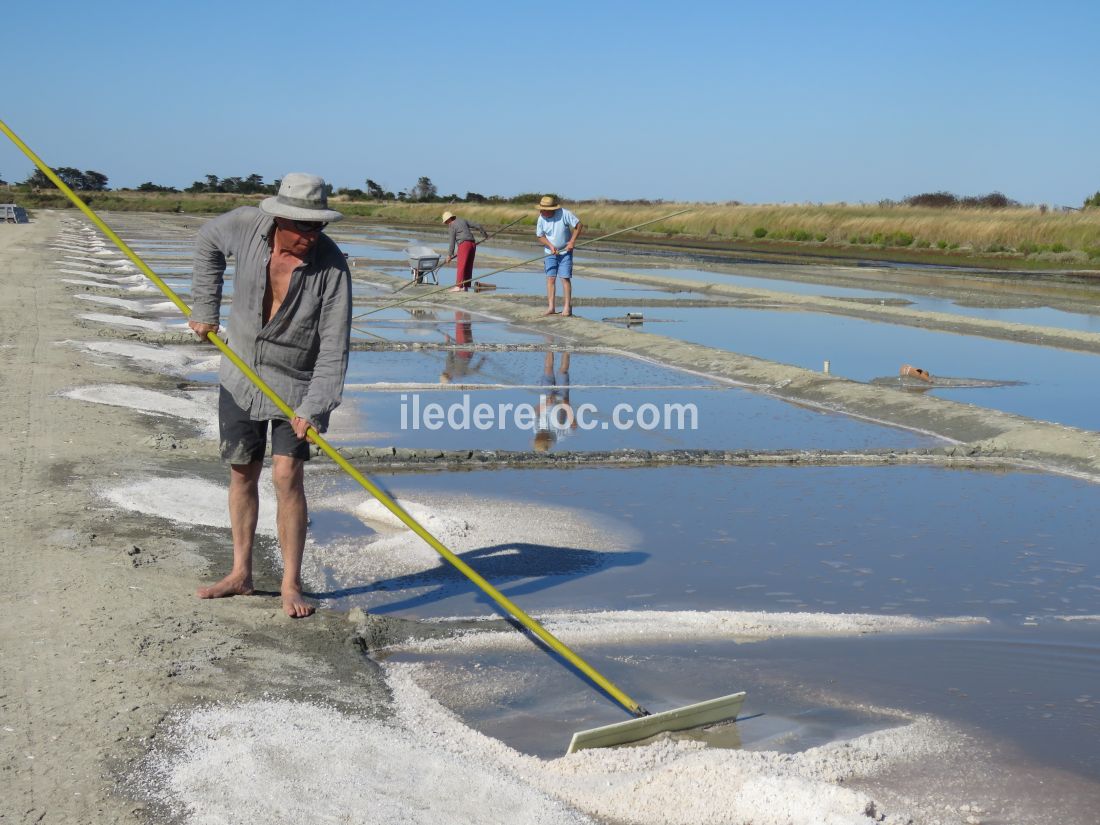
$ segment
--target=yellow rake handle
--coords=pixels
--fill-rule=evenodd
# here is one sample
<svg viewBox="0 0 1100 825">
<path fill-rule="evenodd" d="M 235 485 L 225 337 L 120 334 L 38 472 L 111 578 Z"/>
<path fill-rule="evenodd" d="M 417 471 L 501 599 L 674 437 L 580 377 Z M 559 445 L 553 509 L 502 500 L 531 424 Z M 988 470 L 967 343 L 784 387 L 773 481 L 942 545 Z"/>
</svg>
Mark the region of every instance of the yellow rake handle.
<svg viewBox="0 0 1100 825">
<path fill-rule="evenodd" d="M 525 627 L 584 674 L 635 716 L 647 716 L 648 712 L 545 629 L 434 537 L 381 489 L 357 470 L 312 427 L 307 430 L 308 437 L 348 474 L 439 554 Z M 117 246 L 180 310 L 185 317 L 191 317 L 191 308 L 146 265 L 144 261 L 17 136 L 0 119 L 0 130 Z M 227 357 L 291 420 L 295 415 L 294 411 L 223 341 L 211 331 L 206 338 Z"/>
</svg>

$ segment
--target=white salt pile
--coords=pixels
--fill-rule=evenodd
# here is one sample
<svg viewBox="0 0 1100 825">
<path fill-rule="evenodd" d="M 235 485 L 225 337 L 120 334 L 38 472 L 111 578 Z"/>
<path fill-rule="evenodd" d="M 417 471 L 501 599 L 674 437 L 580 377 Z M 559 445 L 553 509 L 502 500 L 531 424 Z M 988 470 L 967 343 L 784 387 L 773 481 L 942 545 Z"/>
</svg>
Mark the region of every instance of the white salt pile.
<svg viewBox="0 0 1100 825">
<path fill-rule="evenodd" d="M 212 391 L 194 391 L 175 395 L 123 384 L 109 384 L 76 388 L 62 392 L 62 396 L 77 400 L 133 409 L 155 416 L 171 416 L 188 420 L 199 424 L 203 435 L 212 438 L 217 436 L 216 394 Z"/>
<path fill-rule="evenodd" d="M 741 611 L 600 611 L 588 613 L 541 614 L 537 619 L 549 631 L 569 645 L 592 646 L 599 644 L 650 643 L 684 640 L 724 639 L 746 641 L 801 636 L 828 637 L 897 632 L 926 632 L 962 624 L 987 624 L 989 620 L 981 617 L 921 618 L 910 616 L 805 612 L 783 613 Z M 424 652 L 435 650 L 521 649 L 530 643 L 521 633 L 494 631 L 470 631 L 457 638 L 442 640 L 425 640 L 409 643 L 408 648 Z M 486 615 L 475 619 L 494 619 L 499 617 Z"/>
<path fill-rule="evenodd" d="M 227 500 L 227 487 L 192 477 L 157 477 L 141 478 L 134 482 L 105 490 L 103 496 L 114 505 L 124 509 L 188 524 L 230 528 Z M 275 496 L 269 469 L 265 469 L 261 476 L 260 504 L 257 530 L 262 533 L 275 534 Z"/>
<path fill-rule="evenodd" d="M 479 556 L 481 563 L 519 552 L 517 546 L 532 545 L 551 549 L 563 543 L 563 525 L 568 525 L 568 546 L 607 553 L 629 549 L 635 542 L 633 529 L 625 525 L 592 523 L 584 513 L 570 509 L 502 499 L 449 495 L 417 502 L 398 498 L 398 504 L 456 555 L 468 551 L 492 548 L 492 554 Z M 320 499 L 314 507 L 351 512 L 377 533 L 368 535 L 356 534 L 330 540 L 320 547 L 310 539 L 312 549 L 304 561 L 311 580 L 325 580 L 343 587 L 448 566 L 438 554 L 370 495 L 363 491 Z"/>
<path fill-rule="evenodd" d="M 186 350 L 180 347 L 165 347 L 126 341 L 92 341 L 88 342 L 71 342 L 84 351 L 121 358 L 167 373 L 178 375 L 208 367 L 211 359 L 205 357 L 197 359 L 192 356 L 193 350 Z"/>
<path fill-rule="evenodd" d="M 156 332 L 164 332 L 168 327 L 163 323 L 146 319 L 140 319 L 117 315 L 95 313 L 79 314 L 82 319 L 111 326 L 136 328 Z"/>
<path fill-rule="evenodd" d="M 316 704 L 266 701 L 203 709 L 179 718 L 166 737 L 158 737 L 158 750 L 143 779 L 150 795 L 174 810 L 188 810 L 196 822 L 287 822 L 303 820 L 325 823 L 569 823 L 612 821 L 642 825 L 718 825 L 723 822 L 758 825 L 864 825 L 910 821 L 903 812 L 886 812 L 867 794 L 838 784 L 874 777 L 950 751 L 955 743 L 948 727 L 920 718 L 901 727 L 796 753 L 707 749 L 697 742 L 660 740 L 644 747 L 592 750 L 549 761 L 525 755 L 469 728 L 415 684 L 416 665 L 385 666 L 395 705 L 392 724 L 352 717 Z"/>
<path fill-rule="evenodd" d="M 108 296 L 85 294 L 77 294 L 72 297 L 78 300 L 87 301 L 106 305 L 132 312 L 144 314 L 150 310 L 146 303 L 139 301 Z"/>
<path fill-rule="evenodd" d="M 190 812 L 190 822 L 255 823 L 383 823 L 397 825 L 577 825 L 593 822 L 498 766 L 481 764 L 438 748 L 428 731 L 343 715 L 333 709 L 305 703 L 271 701 L 200 710 L 178 720 L 168 735 L 168 747 L 181 749 L 174 759 L 164 750 L 151 765 L 150 795 L 172 810 Z"/>
</svg>

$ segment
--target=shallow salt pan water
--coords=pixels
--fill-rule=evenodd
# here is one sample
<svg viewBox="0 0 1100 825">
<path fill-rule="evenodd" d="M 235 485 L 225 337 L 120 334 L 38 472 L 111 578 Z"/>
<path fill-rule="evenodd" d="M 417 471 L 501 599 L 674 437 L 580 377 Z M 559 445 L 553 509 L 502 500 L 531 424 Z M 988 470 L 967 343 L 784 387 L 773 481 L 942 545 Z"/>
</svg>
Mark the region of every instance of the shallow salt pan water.
<svg viewBox="0 0 1100 825">
<path fill-rule="evenodd" d="M 570 512 L 616 540 L 614 554 L 579 540 L 567 515 L 541 539 L 491 548 L 473 541 L 452 548 L 506 593 L 518 595 L 529 610 L 789 610 L 935 616 L 983 615 L 1018 625 L 1046 616 L 1100 615 L 1100 569 L 1089 537 L 1100 533 L 1094 486 L 1063 477 L 896 466 L 892 467 L 745 467 L 470 471 L 456 474 L 378 475 L 396 493 L 442 515 L 491 524 L 495 532 L 507 537 L 510 509 L 534 502 Z M 361 605 L 375 612 L 419 616 L 471 615 L 484 612 L 489 603 L 472 593 L 465 579 L 441 563 L 414 573 L 386 577 L 360 557 L 361 566 L 333 571 L 356 587 L 326 594 L 335 607 Z M 335 528 L 329 533 L 353 542 L 365 529 L 330 507 Z M 333 495 L 366 498 L 351 483 L 333 475 L 324 482 Z M 311 511 L 319 528 L 327 517 L 320 501 Z M 407 532 L 408 547 L 422 543 Z"/>
<path fill-rule="evenodd" d="M 613 313 L 642 312 L 653 321 L 638 330 L 819 371 L 829 359 L 832 374 L 864 382 L 884 376 L 896 376 L 902 363 L 920 366 L 935 376 L 960 377 L 1020 383 L 992 388 L 932 388 L 928 391 L 944 398 L 1092 430 L 1100 429 L 1100 419 L 1094 399 L 1100 376 L 1100 355 L 813 313 L 725 308 L 624 308 Z"/>
<path fill-rule="evenodd" d="M 385 309 L 353 322 L 352 337 L 357 339 L 446 344 L 471 341 L 513 344 L 545 343 L 555 339 L 551 336 L 484 315 L 432 307 L 405 306 Z M 472 336 L 476 329 L 477 337 Z"/>
<path fill-rule="evenodd" d="M 620 271 L 649 276 L 665 276 L 738 285 L 784 293 L 833 297 L 882 298 L 904 297 L 917 309 L 1016 323 L 1050 326 L 1056 328 L 1100 332 L 1100 316 L 1095 307 L 1082 306 L 1076 313 L 1044 306 L 1030 307 L 993 307 L 967 306 L 950 299 L 933 297 L 903 290 L 845 288 L 829 285 L 749 276 L 708 269 L 699 270 L 686 263 L 684 267 L 654 268 L 636 268 L 624 267 Z"/>
<path fill-rule="evenodd" d="M 934 438 L 839 415 L 823 413 L 630 357 L 572 353 L 566 378 L 563 353 L 442 351 L 413 353 L 355 352 L 351 357 L 344 403 L 359 410 L 373 436 L 339 439 L 341 444 L 459 449 L 549 450 L 806 448 L 839 449 L 936 446 L 945 442 Z M 427 417 L 432 404 L 442 413 L 435 420 Z M 563 407 L 554 412 L 553 406 L 568 403 L 574 417 Z M 530 414 L 521 419 L 519 409 Z"/>
</svg>

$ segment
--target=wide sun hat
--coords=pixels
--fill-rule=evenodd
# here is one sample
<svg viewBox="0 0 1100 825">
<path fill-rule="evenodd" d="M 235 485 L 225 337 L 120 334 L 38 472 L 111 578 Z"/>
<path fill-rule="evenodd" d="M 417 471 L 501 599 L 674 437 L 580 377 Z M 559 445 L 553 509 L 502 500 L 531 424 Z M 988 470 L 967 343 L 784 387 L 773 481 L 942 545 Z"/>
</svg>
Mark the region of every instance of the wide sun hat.
<svg viewBox="0 0 1100 825">
<path fill-rule="evenodd" d="M 548 210 L 555 210 L 561 207 L 556 197 L 549 195 L 541 197 L 538 207 L 539 211 Z"/>
<path fill-rule="evenodd" d="M 260 204 L 260 209 L 270 215 L 299 221 L 318 222 L 330 222 L 339 221 L 344 217 L 342 213 L 328 208 L 325 181 L 319 176 L 302 173 L 287 173 L 281 181 L 277 195 L 263 200 Z"/>
<path fill-rule="evenodd" d="M 442 216 L 442 223 L 446 223 L 450 220 L 456 217 L 454 214 L 449 211 L 445 211 Z"/>
</svg>

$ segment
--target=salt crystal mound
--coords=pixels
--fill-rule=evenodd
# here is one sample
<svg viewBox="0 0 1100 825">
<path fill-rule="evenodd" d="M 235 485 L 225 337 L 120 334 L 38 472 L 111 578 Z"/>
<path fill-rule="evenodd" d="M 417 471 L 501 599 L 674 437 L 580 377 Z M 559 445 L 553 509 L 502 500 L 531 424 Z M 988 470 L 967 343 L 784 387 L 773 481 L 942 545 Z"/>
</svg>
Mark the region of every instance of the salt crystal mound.
<svg viewBox="0 0 1100 825">
<path fill-rule="evenodd" d="M 567 644 L 593 647 L 601 644 L 658 643 L 681 640 L 719 639 L 749 641 L 789 637 L 828 637 L 897 632 L 927 632 L 963 624 L 987 624 L 989 620 L 983 617 L 954 617 L 930 619 L 909 616 L 833 613 L 798 613 L 735 611 L 602 611 L 587 613 L 563 613 L 541 614 L 536 618 L 547 630 Z M 522 634 L 494 629 L 484 631 L 472 630 L 455 638 L 415 640 L 401 644 L 403 648 L 420 652 L 461 649 L 467 651 L 521 649 L 531 644 Z M 451 621 L 491 620 L 499 617 L 455 618 Z"/>
<path fill-rule="evenodd" d="M 926 717 L 910 717 L 909 724 L 793 753 L 712 749 L 699 742 L 659 738 L 642 747 L 588 750 L 549 761 L 520 753 L 497 740 L 473 730 L 431 697 L 415 680 L 424 665 L 384 663 L 383 668 L 394 697 L 397 720 L 412 730 L 425 730 L 439 749 L 470 762 L 503 770 L 597 818 L 646 825 L 723 825 L 730 822 L 763 825 L 863 825 L 882 818 L 881 808 L 867 794 L 838 787 L 837 783 L 869 779 L 899 768 L 961 750 L 961 737 L 945 724 Z M 898 812 L 886 822 L 909 822 L 907 814 Z"/>
<path fill-rule="evenodd" d="M 119 284 L 95 281 L 63 278 L 61 283 L 88 288 L 115 290 L 130 293 L 147 293 L 156 291 L 154 287 L 140 284 L 132 286 L 126 286 Z"/>
<path fill-rule="evenodd" d="M 150 308 L 143 302 L 127 299 L 109 296 L 85 294 L 77 294 L 72 297 L 78 300 L 87 301 L 107 305 L 130 312 L 141 314 L 149 312 Z"/>
<path fill-rule="evenodd" d="M 551 547 L 563 544 L 563 526 L 568 526 L 568 544 L 573 547 L 609 553 L 627 550 L 637 543 L 635 529 L 620 523 L 593 524 L 583 511 L 519 501 L 447 494 L 417 502 L 399 498 L 396 502 L 441 543 L 456 554 L 479 549 L 500 547 L 497 557 L 513 552 L 508 545 L 529 544 Z M 307 552 L 305 562 L 311 580 L 329 581 L 337 587 L 350 587 L 370 581 L 423 572 L 435 568 L 450 570 L 450 565 L 421 538 L 363 490 L 318 500 L 314 507 L 350 512 L 376 533 L 329 540 L 321 547 L 309 540 L 316 552 Z"/>
<path fill-rule="evenodd" d="M 163 332 L 167 329 L 165 324 L 147 319 L 139 319 L 116 315 L 92 313 L 78 315 L 82 319 L 111 326 L 130 327 L 156 332 Z"/>
<path fill-rule="evenodd" d="M 102 492 L 103 497 L 116 507 L 185 524 L 224 528 L 230 528 L 227 500 L 227 488 L 195 477 L 146 477 L 125 485 L 108 489 Z M 265 469 L 260 478 L 260 496 L 257 532 L 276 535 L 276 519 L 275 496 L 269 469 Z"/>
<path fill-rule="evenodd" d="M 864 781 L 960 750 L 950 728 L 921 718 L 904 726 L 793 754 L 704 748 L 701 743 L 660 740 L 643 747 L 589 750 L 551 761 L 527 756 L 470 729 L 415 685 L 409 666 L 384 666 L 394 696 L 395 718 L 389 723 L 310 703 L 269 700 L 203 708 L 173 719 L 141 771 L 142 796 L 171 810 L 188 810 L 190 822 L 274 822 L 351 823 L 562 825 L 612 821 L 642 825 L 862 825 L 911 821 L 905 811 L 886 811 L 868 794 L 839 784 Z"/>
<path fill-rule="evenodd" d="M 197 391 L 174 395 L 124 384 L 108 384 L 82 387 L 64 391 L 59 395 L 77 400 L 132 409 L 156 416 L 170 416 L 191 421 L 199 425 L 203 436 L 209 438 L 217 437 L 218 429 L 215 394 L 211 391 Z"/>
<path fill-rule="evenodd" d="M 176 375 L 181 375 L 205 365 L 209 359 L 198 360 L 193 358 L 181 348 L 172 348 L 125 341 L 97 341 L 93 342 L 72 342 L 83 351 L 117 357 L 153 367 L 159 371 Z"/>
<path fill-rule="evenodd" d="M 58 271 L 64 274 L 75 275 L 112 284 L 128 284 L 147 283 L 147 279 L 142 275 L 138 275 L 120 276 L 86 270 L 61 267 Z"/>
<path fill-rule="evenodd" d="M 431 731 L 418 726 L 404 727 L 367 718 L 343 715 L 333 708 L 287 701 L 256 701 L 233 706 L 204 708 L 179 719 L 161 736 L 142 782 L 151 787 L 146 795 L 169 810 L 188 811 L 187 822 L 204 823 L 379 823 L 409 825 L 590 825 L 594 822 L 499 766 L 471 761 L 437 746 Z M 248 777 L 244 783 L 232 777 Z"/>
</svg>

